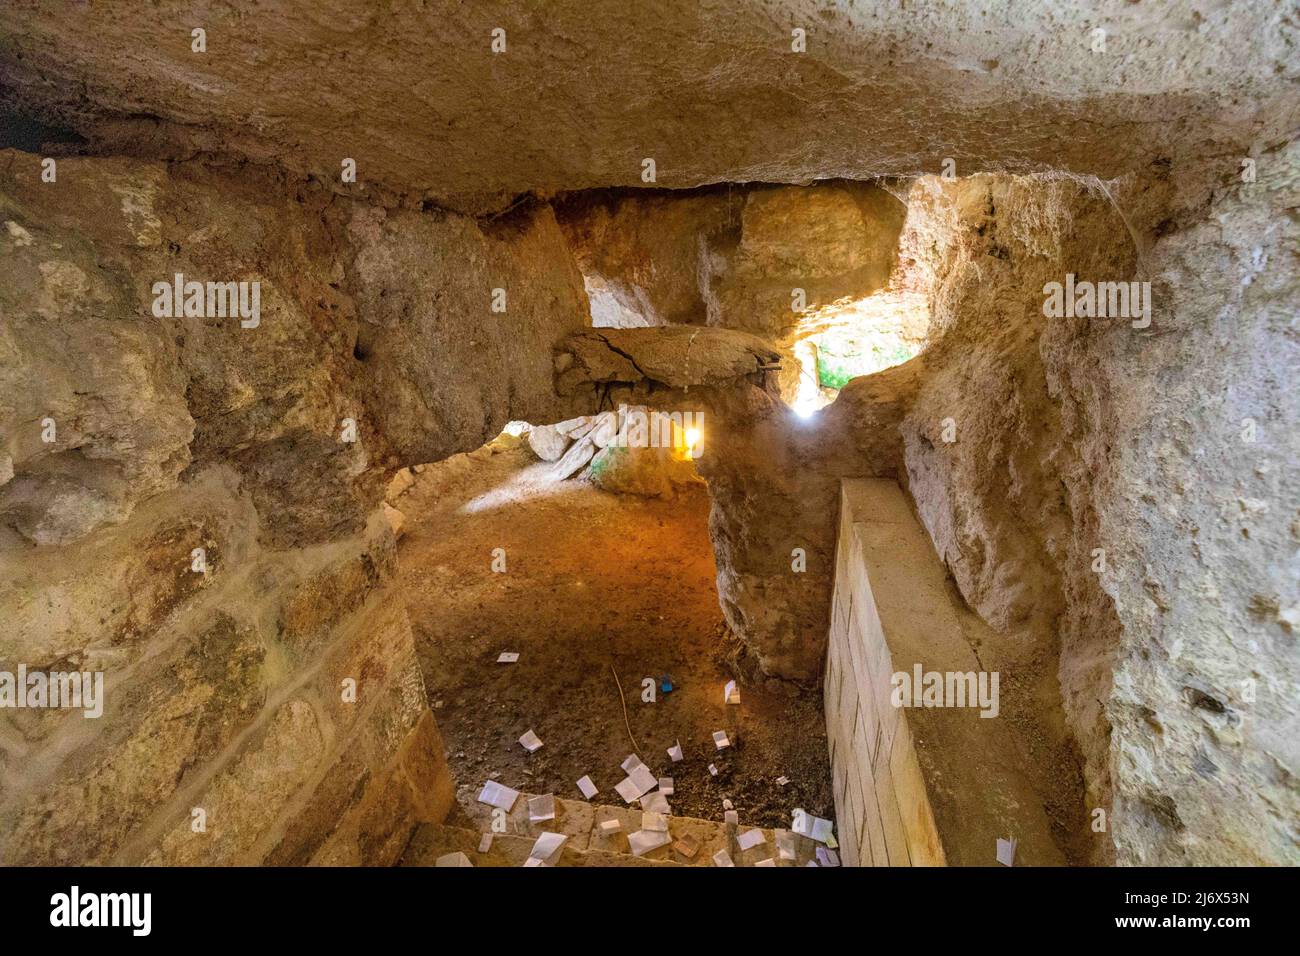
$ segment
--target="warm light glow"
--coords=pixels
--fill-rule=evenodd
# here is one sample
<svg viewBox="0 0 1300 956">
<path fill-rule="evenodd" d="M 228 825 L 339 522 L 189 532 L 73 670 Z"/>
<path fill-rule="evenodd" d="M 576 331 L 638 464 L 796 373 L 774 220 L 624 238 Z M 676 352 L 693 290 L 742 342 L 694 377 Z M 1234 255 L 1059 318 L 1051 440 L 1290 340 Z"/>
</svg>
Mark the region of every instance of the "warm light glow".
<svg viewBox="0 0 1300 956">
<path fill-rule="evenodd" d="M 685 435 L 685 447 L 689 450 L 693 450 L 699 443 L 701 439 L 701 434 L 700 429 L 692 427 L 686 430 Z"/>
<path fill-rule="evenodd" d="M 801 399 L 794 402 L 793 409 L 797 416 L 803 419 L 809 419 L 818 409 L 821 405 L 816 399 L 806 400 Z"/>
</svg>

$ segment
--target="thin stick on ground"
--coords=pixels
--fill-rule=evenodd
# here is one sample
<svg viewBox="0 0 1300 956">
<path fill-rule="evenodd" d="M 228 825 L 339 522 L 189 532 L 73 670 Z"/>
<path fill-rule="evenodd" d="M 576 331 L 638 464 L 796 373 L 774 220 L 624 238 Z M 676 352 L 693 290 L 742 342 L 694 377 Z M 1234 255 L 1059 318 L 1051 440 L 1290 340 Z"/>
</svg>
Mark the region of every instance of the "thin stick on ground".
<svg viewBox="0 0 1300 956">
<path fill-rule="evenodd" d="M 622 706 L 626 729 L 633 748 L 633 752 L 639 759 L 639 748 L 631 731 L 624 693 L 614 665 L 611 663 L 610 667 L 617 685 Z"/>
</svg>

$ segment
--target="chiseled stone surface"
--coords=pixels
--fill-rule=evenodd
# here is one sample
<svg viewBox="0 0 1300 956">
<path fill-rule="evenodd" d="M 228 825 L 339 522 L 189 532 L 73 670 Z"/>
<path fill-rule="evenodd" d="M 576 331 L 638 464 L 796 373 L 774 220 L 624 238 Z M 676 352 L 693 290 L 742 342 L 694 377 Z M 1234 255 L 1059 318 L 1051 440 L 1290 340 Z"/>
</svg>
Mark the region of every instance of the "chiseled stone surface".
<svg viewBox="0 0 1300 956">
<path fill-rule="evenodd" d="M 1112 178 L 1163 158 L 1232 153 L 1256 136 L 1274 137 L 1298 126 L 1293 63 L 1297 31 L 1285 4 L 1241 0 L 1193 10 L 1179 0 L 995 4 L 926 0 L 900 5 L 823 3 L 818 0 L 669 0 L 632 6 L 621 0 L 561 0 L 542 9 L 503 3 L 413 5 L 379 12 L 344 0 L 194 10 L 189 0 L 164 0 L 143 9 L 127 0 L 84 7 L 11 0 L 0 12 L 0 85 L 12 89 L 12 102 L 48 121 L 56 117 L 110 150 L 189 156 L 200 151 L 282 165 L 348 191 L 400 190 L 464 210 L 503 208 L 521 192 L 643 185 L 643 158 L 655 159 L 657 186 L 677 188 L 724 182 L 790 182 L 938 172 L 949 157 L 958 172 L 1063 170 Z M 357 160 L 358 184 L 340 184 L 342 159 Z M 207 53 L 192 53 L 191 29 L 205 29 Z M 493 53 L 493 30 L 504 30 L 505 52 Z M 805 31 L 806 51 L 793 52 L 795 28 Z"/>
<path fill-rule="evenodd" d="M 460 216 L 392 212 L 266 176 L 122 160 L 64 159 L 55 184 L 41 183 L 39 157 L 7 150 L 0 157 L 0 440 L 0 608 L 9 624 L 0 638 L 0 667 L 103 671 L 107 693 L 103 718 L 51 710 L 6 710 L 0 719 L 0 860 L 21 863 L 120 863 L 393 862 L 417 821 L 438 820 L 450 804 L 447 771 L 414 656 L 403 603 L 387 584 L 395 567 L 393 528 L 381 510 L 385 480 L 401 466 L 477 447 L 512 418 L 562 418 L 571 405 L 553 391 L 551 345 L 587 323 L 581 280 L 547 207 L 521 213 L 487 230 Z M 171 318 L 154 314 L 154 284 L 179 274 L 190 280 L 260 282 L 260 321 L 245 329 L 236 318 Z M 490 279 L 509 285 L 511 300 L 489 336 Z M 529 348 L 504 348 L 511 322 Z M 356 701 L 342 701 L 344 681 L 356 681 Z M 202 809 L 206 830 L 194 830 L 193 809 Z M 382 295 L 401 276 L 402 296 Z M 351 419 L 358 440 L 342 441 Z"/>
</svg>

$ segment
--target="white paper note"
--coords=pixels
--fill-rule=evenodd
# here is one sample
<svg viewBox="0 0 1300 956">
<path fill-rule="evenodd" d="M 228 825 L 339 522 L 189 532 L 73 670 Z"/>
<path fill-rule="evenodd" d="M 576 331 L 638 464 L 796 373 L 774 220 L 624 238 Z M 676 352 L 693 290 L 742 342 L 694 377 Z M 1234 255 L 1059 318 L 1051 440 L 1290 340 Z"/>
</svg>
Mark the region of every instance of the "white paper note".
<svg viewBox="0 0 1300 956">
<path fill-rule="evenodd" d="M 996 858 L 998 863 L 1009 867 L 1014 865 L 1014 860 L 1017 842 L 1014 838 L 1006 839 L 998 838 L 996 842 Z"/>
<path fill-rule="evenodd" d="M 547 831 L 540 834 L 530 852 L 530 858 L 545 860 L 549 859 L 563 844 L 567 839 L 566 835 Z"/>
<path fill-rule="evenodd" d="M 530 822 L 543 822 L 555 819 L 555 798 L 553 794 L 547 794 L 530 798 L 528 802 Z"/>
<path fill-rule="evenodd" d="M 529 729 L 520 737 L 518 742 L 530 753 L 534 752 L 542 747 L 543 743 L 533 730 Z"/>
<path fill-rule="evenodd" d="M 664 795 L 658 791 L 654 791 L 643 795 L 640 799 L 642 809 L 653 813 L 666 815 L 671 813 L 671 809 L 668 801 Z"/>
<path fill-rule="evenodd" d="M 512 810 L 516 800 L 520 795 L 519 791 L 504 786 L 494 781 L 487 781 L 484 786 L 478 798 L 479 802 L 503 809 L 508 812 Z"/>
<path fill-rule="evenodd" d="M 816 847 L 816 854 L 817 861 L 821 866 L 828 867 L 836 867 L 840 865 L 838 854 L 833 850 L 822 847 Z"/>
<path fill-rule="evenodd" d="M 795 860 L 797 855 L 796 835 L 791 831 L 779 829 L 775 831 L 775 840 L 780 859 L 785 860 Z"/>
<path fill-rule="evenodd" d="M 636 768 L 646 766 L 635 754 L 631 754 L 622 762 L 621 767 L 625 773 L 631 775 Z"/>
<path fill-rule="evenodd" d="M 652 850 L 665 845 L 670 842 L 671 838 L 667 832 L 648 831 L 643 829 L 629 834 L 629 844 L 634 855 L 639 856 Z"/>
<path fill-rule="evenodd" d="M 585 775 L 578 780 L 576 785 L 585 798 L 589 800 L 599 792 L 589 775 Z"/>
<path fill-rule="evenodd" d="M 658 778 L 646 767 L 643 765 L 629 772 L 629 778 L 638 789 L 638 797 L 650 790 L 654 789 L 658 784 Z"/>
<path fill-rule="evenodd" d="M 832 821 L 814 816 L 810 835 L 813 840 L 823 843 L 829 843 L 833 838 L 833 825 Z"/>
</svg>

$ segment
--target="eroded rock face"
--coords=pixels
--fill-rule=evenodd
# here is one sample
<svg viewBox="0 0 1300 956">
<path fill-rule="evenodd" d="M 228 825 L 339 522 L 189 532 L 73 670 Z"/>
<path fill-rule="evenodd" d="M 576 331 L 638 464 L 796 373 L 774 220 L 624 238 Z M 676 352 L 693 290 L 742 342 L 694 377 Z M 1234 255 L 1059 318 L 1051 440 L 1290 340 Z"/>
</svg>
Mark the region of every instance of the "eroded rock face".
<svg viewBox="0 0 1300 956">
<path fill-rule="evenodd" d="M 707 308 L 701 287 L 708 237 L 737 228 L 744 199 L 744 191 L 710 190 L 686 195 L 669 193 L 578 194 L 559 205 L 558 213 L 565 236 L 586 281 L 595 327 L 628 327 L 707 323 Z"/>
<path fill-rule="evenodd" d="M 564 336 L 590 323 L 581 276 L 568 254 L 551 208 L 541 205 L 484 226 L 462 216 L 385 210 L 360 205 L 348 221 L 348 236 L 357 246 L 348 279 L 355 292 L 366 402 L 395 453 L 406 462 L 434 461 L 477 447 L 498 434 L 509 420 L 551 421 L 565 416 L 572 408 L 556 397 L 551 380 L 551 347 Z"/>
<path fill-rule="evenodd" d="M 1294 142 L 1258 157 L 1259 180 L 1218 190 L 1209 204 L 1179 211 L 1179 228 L 1153 244 L 1149 266 L 1158 308 L 1149 339 L 1136 349 L 1126 335 L 1103 341 L 1094 355 L 1099 389 L 1123 415 L 1115 438 L 1085 445 L 1088 463 L 1109 466 L 1096 496 L 1096 519 L 1111 571 L 1100 578 L 1122 624 L 1107 712 L 1112 724 L 1116 849 L 1120 859 L 1143 864 L 1298 863 L 1294 825 L 1300 813 L 1295 771 L 1300 764 L 1300 711 L 1294 692 L 1300 673 L 1296 643 L 1300 540 L 1299 415 L 1293 377 L 1300 355 L 1294 328 L 1300 297 L 1294 250 L 1300 237 L 1292 210 L 1300 199 L 1300 144 Z M 1097 404 L 1089 402 L 1079 418 L 1091 419 Z"/>
<path fill-rule="evenodd" d="M 57 183 L 43 183 L 37 156 L 5 154 L 3 214 L 7 280 L 0 295 L 4 316 L 0 434 L 13 476 L 0 490 L 0 510 L 27 539 L 62 544 L 127 515 L 135 502 L 173 487 L 184 468 L 233 458 L 265 506 L 266 532 L 288 545 L 358 530 L 377 503 L 379 471 L 475 448 L 513 418 L 557 419 L 569 410 L 552 389 L 550 349 L 556 341 L 587 323 L 581 277 L 566 254 L 550 209 L 525 212 L 486 231 L 465 217 L 421 214 L 352 203 L 342 209 L 319 191 L 294 189 L 272 178 L 212 177 L 194 169 L 109 161 L 63 160 Z M 239 318 L 160 318 L 154 314 L 156 281 L 170 285 L 178 273 L 188 281 L 257 282 L 261 301 L 257 326 L 244 328 Z M 291 503 L 277 499 L 291 483 L 301 489 Z M 502 312 L 493 312 L 494 289 L 501 289 Z"/>
<path fill-rule="evenodd" d="M 415 658 L 405 606 L 392 587 L 395 532 L 381 500 L 385 478 L 404 464 L 480 445 L 511 418 L 558 416 L 569 406 L 553 392 L 551 345 L 586 322 L 583 286 L 547 208 L 483 227 L 467 219 L 369 207 L 271 177 L 113 160 L 62 160 L 56 183 L 41 182 L 39 157 L 8 151 L 0 159 L 0 448 L 0 609 L 8 623 L 0 643 L 0 670 L 86 671 L 104 674 L 103 717 L 91 719 L 74 710 L 5 710 L 0 716 L 0 859 L 10 863 L 386 863 L 395 860 L 416 822 L 441 818 L 453 792 Z M 185 281 L 258 283 L 257 315 L 170 315 L 157 298 L 179 273 Z M 495 286 L 506 289 L 506 312 L 490 313 Z"/>
<path fill-rule="evenodd" d="M 643 185 L 644 158 L 655 160 L 656 186 L 678 188 L 723 182 L 791 182 L 940 172 L 949 157 L 958 175 L 1005 169 L 1017 172 L 1059 169 L 1111 178 L 1163 157 L 1240 154 L 1239 144 L 1296 128 L 1293 58 L 1295 27 L 1284 4 L 1240 2 L 1190 12 L 1184 4 L 1107 2 L 1098 10 L 1062 0 L 1001 8 L 928 0 L 896 8 L 865 4 L 828 7 L 816 0 L 730 0 L 702 10 L 694 3 L 672 1 L 634 9 L 619 0 L 569 0 L 538 11 L 475 3 L 374 12 L 344 1 L 206 10 L 199 25 L 188 2 L 165 0 L 143 11 L 121 4 L 69 7 L 19 0 L 0 10 L 0 78 L 26 110 L 62 120 L 108 148 L 183 156 L 199 151 L 251 157 L 339 184 L 342 159 L 357 160 L 359 187 L 427 195 L 463 211 L 503 207 L 521 192 Z M 191 31 L 203 27 L 207 53 L 194 53 Z M 492 50 L 498 28 L 506 48 Z"/>
<path fill-rule="evenodd" d="M 880 290 L 891 276 L 905 207 L 878 185 L 842 182 L 800 187 L 758 186 L 703 190 L 680 195 L 621 193 L 571 199 L 561 207 L 559 218 L 590 290 L 593 284 L 616 299 L 617 311 L 642 317 L 641 325 L 702 324 L 751 332 L 783 348 L 792 342 L 805 315 L 841 300 L 860 300 Z"/>
<path fill-rule="evenodd" d="M 787 345 L 796 335 L 803 313 L 843 299 L 859 300 L 881 289 L 889 279 L 903 217 L 903 206 L 881 188 L 854 183 L 753 190 L 747 195 L 737 231 L 704 239 L 707 251 L 701 285 L 707 306 L 709 324 L 752 332 Z"/>
</svg>

